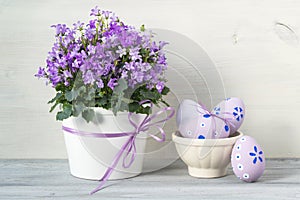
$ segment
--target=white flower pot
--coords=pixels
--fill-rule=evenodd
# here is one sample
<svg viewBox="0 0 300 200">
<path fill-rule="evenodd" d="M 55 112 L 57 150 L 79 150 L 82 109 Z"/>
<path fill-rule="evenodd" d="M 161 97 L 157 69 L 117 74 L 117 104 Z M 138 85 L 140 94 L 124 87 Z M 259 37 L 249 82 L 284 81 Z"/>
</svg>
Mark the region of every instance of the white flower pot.
<svg viewBox="0 0 300 200">
<path fill-rule="evenodd" d="M 120 150 L 122 146 L 129 138 L 128 136 L 113 138 L 101 138 L 85 137 L 72 134 L 68 132 L 64 131 L 65 142 L 68 155 L 70 171 L 72 175 L 79 178 L 95 180 L 99 180 L 104 174 L 113 161 L 116 155 Z M 128 122 L 128 112 L 122 112 L 115 117 L 112 112 L 101 108 L 94 108 L 96 116 L 93 122 L 87 123 L 81 116 L 77 117 L 71 117 L 63 121 L 63 126 L 71 128 L 76 130 L 95 133 L 115 133 L 130 132 L 134 130 L 134 127 Z M 134 161 L 129 168 L 124 168 L 122 167 L 124 153 L 109 179 L 109 180 L 129 178 L 130 177 L 136 176 L 142 172 L 144 152 L 146 143 L 146 137 L 145 133 L 140 133 L 135 140 L 136 148 L 136 156 Z M 133 114 L 134 121 L 138 124 L 146 116 L 141 114 Z M 129 154 L 127 161 L 129 162 L 131 154 Z"/>
</svg>

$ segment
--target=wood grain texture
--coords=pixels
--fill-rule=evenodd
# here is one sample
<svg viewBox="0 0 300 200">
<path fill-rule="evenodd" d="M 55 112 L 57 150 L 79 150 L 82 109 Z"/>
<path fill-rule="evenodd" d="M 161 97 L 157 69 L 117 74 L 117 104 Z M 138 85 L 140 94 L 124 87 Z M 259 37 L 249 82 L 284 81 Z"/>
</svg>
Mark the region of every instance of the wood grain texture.
<svg viewBox="0 0 300 200">
<path fill-rule="evenodd" d="M 68 164 L 66 160 L 0 160 L 0 199 L 6 200 L 21 199 L 39 200 L 44 199 L 66 200 L 85 199 L 180 199 L 241 199 L 280 200 L 284 199 L 289 200 L 300 198 L 300 159 L 295 159 L 289 160 L 283 159 L 267 160 L 266 171 L 257 183 L 246 183 L 241 181 L 234 176 L 230 168 L 227 176 L 215 179 L 198 179 L 189 176 L 185 165 L 179 160 L 174 163 L 170 166 L 157 172 L 143 174 L 137 177 L 125 180 L 109 181 L 106 188 L 91 197 L 88 193 L 99 184 L 95 181 L 91 181 L 75 178 L 69 175 Z"/>
<path fill-rule="evenodd" d="M 251 0 L 237 1 L 233 0 L 219 1 L 193 0 L 149 0 L 145 1 L 133 0 L 93 0 L 89 1 L 75 0 L 55 0 L 49 1 L 29 0 L 25 1 L 17 0 L 0 0 L 0 154 L 0 158 L 67 158 L 59 123 L 54 121 L 54 115 L 47 112 L 49 108 L 46 103 L 54 94 L 51 88 L 46 88 L 42 82 L 34 79 L 33 75 L 36 71 L 38 66 L 42 66 L 53 41 L 53 31 L 49 28 L 51 24 L 62 23 L 71 24 L 79 19 L 87 22 L 89 10 L 96 5 L 106 9 L 112 10 L 128 23 L 137 26 L 145 24 L 149 27 L 171 30 L 185 35 L 193 40 L 203 47 L 214 62 L 218 71 L 221 75 L 227 96 L 237 96 L 243 98 L 247 106 L 246 120 L 241 129 L 244 133 L 255 137 L 265 150 L 267 157 L 300 157 L 300 130 L 298 113 L 300 109 L 300 48 L 299 44 L 300 24 L 300 1 L 288 0 Z M 207 88 L 201 88 L 203 80 L 199 80 L 191 75 L 189 80 L 200 87 L 198 91 L 199 99 L 208 102 Z M 183 94 L 186 90 L 185 86 L 179 84 L 177 92 Z M 182 70 L 187 69 L 187 64 L 178 64 L 178 68 Z M 205 67 L 198 66 L 202 70 L 205 74 Z M 188 98 L 192 94 L 185 94 Z M 214 80 L 214 75 L 209 78 Z M 149 149 L 154 146 L 150 144 Z"/>
</svg>

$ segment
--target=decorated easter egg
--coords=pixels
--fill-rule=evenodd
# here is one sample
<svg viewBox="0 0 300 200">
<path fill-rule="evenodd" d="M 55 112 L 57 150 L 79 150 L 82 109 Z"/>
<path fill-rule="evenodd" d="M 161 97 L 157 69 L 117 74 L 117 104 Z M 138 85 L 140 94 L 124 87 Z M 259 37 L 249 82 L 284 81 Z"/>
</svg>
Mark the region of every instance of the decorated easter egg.
<svg viewBox="0 0 300 200">
<path fill-rule="evenodd" d="M 234 97 L 230 98 L 228 98 L 219 103 L 217 106 L 215 106 L 212 112 L 212 113 L 217 115 L 221 117 L 226 119 L 230 127 L 230 134 L 232 134 L 236 132 L 239 129 L 243 122 L 245 115 L 245 107 L 243 102 L 241 99 Z"/>
<path fill-rule="evenodd" d="M 253 182 L 259 179 L 262 175 L 264 171 L 265 167 L 265 158 L 263 150 L 261 148 L 256 141 L 252 137 L 248 136 L 244 136 L 237 140 L 237 141 L 233 148 L 231 158 L 231 162 L 234 173 L 238 178 L 246 182 Z"/>
<path fill-rule="evenodd" d="M 212 134 L 211 127 L 211 118 L 209 117 L 203 117 L 203 115 L 202 115 L 198 113 L 198 114 L 195 118 L 187 120 L 182 121 L 179 126 L 178 129 L 182 136 L 184 137 L 191 138 L 206 139 L 210 139 L 214 137 Z"/>
<path fill-rule="evenodd" d="M 182 136 L 185 137 L 189 138 L 208 139 L 226 138 L 228 137 L 230 132 L 230 128 L 228 124 L 225 123 L 225 122 L 218 118 L 211 116 L 208 114 L 204 115 L 200 114 L 197 118 L 188 120 L 181 123 L 178 129 Z"/>
<path fill-rule="evenodd" d="M 220 118 L 215 116 L 211 115 L 209 111 L 205 108 L 194 101 L 186 99 L 179 106 L 177 113 L 177 123 L 178 129 L 183 137 L 193 138 L 206 139 L 225 138 L 229 136 L 230 132 L 230 127 L 228 123 Z"/>
<path fill-rule="evenodd" d="M 225 121 L 219 118 L 212 116 L 212 126 L 211 124 L 213 133 L 213 139 L 223 138 L 227 138 L 230 134 L 230 128 L 229 123 L 228 123 Z"/>
<path fill-rule="evenodd" d="M 178 129 L 182 121 L 188 121 L 191 119 L 195 119 L 197 118 L 199 114 L 197 110 L 197 107 L 199 107 L 199 104 L 192 100 L 186 99 L 182 101 L 179 106 L 176 115 L 176 121 Z"/>
</svg>

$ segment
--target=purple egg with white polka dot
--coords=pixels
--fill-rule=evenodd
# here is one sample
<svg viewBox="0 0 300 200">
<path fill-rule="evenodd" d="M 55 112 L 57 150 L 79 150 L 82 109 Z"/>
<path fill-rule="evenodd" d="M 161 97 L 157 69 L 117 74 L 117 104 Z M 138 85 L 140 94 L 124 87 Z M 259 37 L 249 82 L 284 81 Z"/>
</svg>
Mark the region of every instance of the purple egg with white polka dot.
<svg viewBox="0 0 300 200">
<path fill-rule="evenodd" d="M 264 153 L 262 149 L 255 140 L 255 139 L 249 136 L 243 136 L 237 141 L 233 148 L 231 158 L 231 162 L 234 174 L 240 179 L 246 182 L 252 182 L 256 181 L 262 176 L 265 169 L 265 157 Z"/>
<path fill-rule="evenodd" d="M 230 135 L 234 133 L 239 129 L 243 122 L 245 115 L 245 106 L 242 100 L 238 98 L 234 97 L 230 98 L 228 98 L 219 103 L 217 106 L 215 106 L 212 112 L 214 114 L 223 118 L 226 118 L 227 121 L 229 126 L 230 126 Z"/>
</svg>

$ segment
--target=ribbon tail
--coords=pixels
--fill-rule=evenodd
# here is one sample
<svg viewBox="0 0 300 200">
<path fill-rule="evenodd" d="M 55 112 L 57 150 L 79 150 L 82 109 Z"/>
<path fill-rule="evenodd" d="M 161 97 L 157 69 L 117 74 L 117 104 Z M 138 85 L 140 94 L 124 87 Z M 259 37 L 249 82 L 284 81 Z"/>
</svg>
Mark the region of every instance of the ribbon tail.
<svg viewBox="0 0 300 200">
<path fill-rule="evenodd" d="M 128 140 L 122 147 L 116 155 L 111 165 L 106 171 L 102 178 L 98 181 L 100 181 L 100 183 L 97 188 L 90 192 L 90 196 L 91 195 L 97 192 L 102 189 L 105 183 L 106 183 L 110 176 L 113 171 L 118 163 L 124 151 L 128 146 L 134 138 L 132 135 Z"/>
</svg>

